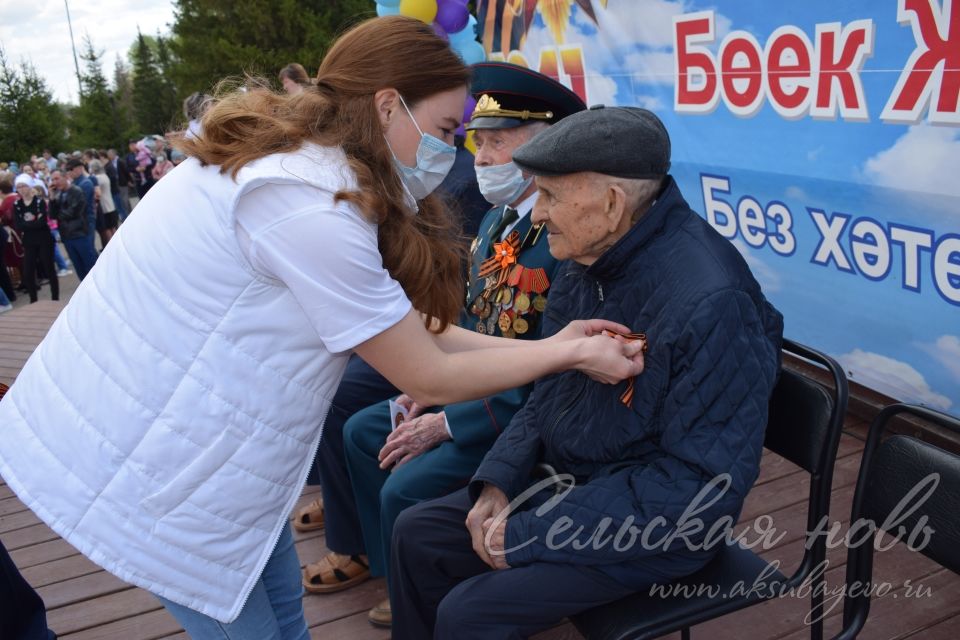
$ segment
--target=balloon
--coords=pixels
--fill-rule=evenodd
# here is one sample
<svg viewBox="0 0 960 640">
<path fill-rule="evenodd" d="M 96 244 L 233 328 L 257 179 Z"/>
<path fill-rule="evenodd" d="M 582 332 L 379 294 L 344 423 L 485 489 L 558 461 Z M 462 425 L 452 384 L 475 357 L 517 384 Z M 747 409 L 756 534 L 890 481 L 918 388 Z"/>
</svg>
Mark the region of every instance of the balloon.
<svg viewBox="0 0 960 640">
<path fill-rule="evenodd" d="M 473 15 L 469 15 L 466 26 L 461 30 L 457 32 L 453 32 L 447 31 L 451 42 L 455 48 L 458 44 L 463 43 L 472 42 L 476 40 L 477 34 L 476 30 L 477 24 L 477 20 Z"/>
<path fill-rule="evenodd" d="M 398 7 L 400 3 L 400 0 L 376 0 L 377 4 L 381 5 L 385 7 Z"/>
<path fill-rule="evenodd" d="M 433 29 L 437 36 L 438 36 L 445 41 L 449 41 L 449 37 L 447 33 L 444 28 L 435 21 L 432 25 Z"/>
<path fill-rule="evenodd" d="M 476 107 L 477 101 L 472 95 L 468 95 L 465 104 L 462 120 L 463 123 L 467 123 L 471 120 L 473 112 Z"/>
<path fill-rule="evenodd" d="M 455 49 L 458 54 L 463 60 L 465 64 L 469 65 L 484 61 L 486 57 L 485 49 L 479 42 L 471 41 L 472 42 L 460 43 Z"/>
<path fill-rule="evenodd" d="M 410 17 L 415 18 L 429 24 L 433 21 L 437 14 L 438 9 L 437 0 L 400 0 L 399 7 L 399 14 Z"/>
<path fill-rule="evenodd" d="M 465 4 L 462 3 L 457 0 L 438 1 L 438 12 L 434 21 L 439 25 L 448 33 L 455 33 L 463 30 L 467 24 L 470 14 Z"/>
<path fill-rule="evenodd" d="M 399 8 L 395 6 L 387 6 L 383 4 L 378 3 L 376 6 L 376 11 L 378 16 L 382 16 L 397 15 L 400 13 Z"/>
</svg>

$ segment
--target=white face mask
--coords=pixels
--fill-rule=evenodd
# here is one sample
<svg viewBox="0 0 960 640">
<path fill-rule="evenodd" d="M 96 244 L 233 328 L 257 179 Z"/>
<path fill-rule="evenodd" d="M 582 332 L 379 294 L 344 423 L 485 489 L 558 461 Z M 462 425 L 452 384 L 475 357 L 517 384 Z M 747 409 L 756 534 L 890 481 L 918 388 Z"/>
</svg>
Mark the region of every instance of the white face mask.
<svg viewBox="0 0 960 640">
<path fill-rule="evenodd" d="M 453 166 L 456 159 L 456 148 L 429 134 L 425 134 L 419 126 L 401 96 L 400 101 L 421 137 L 416 154 L 416 167 L 408 167 L 398 160 L 394 153 L 394 161 L 405 187 L 415 199 L 419 200 L 424 198 L 434 191 L 443 181 Z"/>
<path fill-rule="evenodd" d="M 521 169 L 514 163 L 510 160 L 506 164 L 491 166 L 479 166 L 475 167 L 480 192 L 487 201 L 496 206 L 512 204 L 528 189 L 533 182 L 533 176 L 524 178 Z"/>
</svg>

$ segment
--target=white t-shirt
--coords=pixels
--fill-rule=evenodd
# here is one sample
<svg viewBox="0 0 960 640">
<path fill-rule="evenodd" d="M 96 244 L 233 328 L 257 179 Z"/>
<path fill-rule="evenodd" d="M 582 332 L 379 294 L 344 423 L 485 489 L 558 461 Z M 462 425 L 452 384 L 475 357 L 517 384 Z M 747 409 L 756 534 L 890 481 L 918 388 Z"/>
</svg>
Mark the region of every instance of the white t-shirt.
<svg viewBox="0 0 960 640">
<path fill-rule="evenodd" d="M 388 329 L 404 317 L 413 308 L 401 286 L 384 268 L 378 247 L 377 226 L 365 220 L 347 203 L 333 203 L 333 194 L 304 184 L 268 183 L 252 190 L 239 199 L 235 214 L 241 248 L 254 268 L 264 275 L 284 282 L 298 302 L 328 349 L 334 353 L 346 351 Z"/>
<path fill-rule="evenodd" d="M 102 174 L 94 174 L 93 176 L 100 187 L 100 205 L 104 213 L 112 213 L 115 209 L 115 205 L 111 191 L 111 186 L 109 178 L 106 174 L 100 173 Z"/>
</svg>

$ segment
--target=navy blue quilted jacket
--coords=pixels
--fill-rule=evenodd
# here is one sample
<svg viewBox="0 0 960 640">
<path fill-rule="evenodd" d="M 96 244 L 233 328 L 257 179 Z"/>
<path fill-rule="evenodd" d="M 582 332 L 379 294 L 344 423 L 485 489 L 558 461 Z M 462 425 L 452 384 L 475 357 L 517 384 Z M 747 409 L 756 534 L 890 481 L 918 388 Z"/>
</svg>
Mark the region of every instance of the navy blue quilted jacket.
<svg viewBox="0 0 960 640">
<path fill-rule="evenodd" d="M 698 514 L 706 530 L 686 530 L 686 541 L 697 541 L 721 516 L 736 518 L 758 473 L 769 400 L 781 361 L 782 315 L 767 302 L 738 250 L 690 209 L 670 177 L 658 201 L 630 231 L 588 268 L 570 262 L 560 265 L 544 318 L 543 336 L 552 335 L 572 320 L 596 317 L 617 321 L 647 335 L 649 347 L 630 407 L 619 400 L 627 384 L 603 385 L 578 372 L 555 374 L 538 381 L 529 400 L 498 439 L 474 476 L 470 491 L 475 498 L 485 483 L 493 483 L 513 499 L 531 484 L 531 470 L 541 461 L 575 477 L 576 487 L 546 513 L 539 515 L 532 509 L 512 513 L 506 531 L 507 562 L 512 566 L 549 562 L 595 565 L 627 586 L 650 575 L 635 568 L 642 558 L 665 549 L 640 543 L 639 532 L 651 526 L 649 541 L 658 542 L 682 519 L 681 514 L 713 477 L 729 473 L 731 484 L 725 492 L 714 491 L 703 503 L 718 500 Z M 632 545 L 624 535 L 615 544 L 609 539 L 632 524 L 639 536 Z M 666 546 L 671 551 L 684 551 L 683 536 Z M 576 541 L 591 544 L 561 544 L 583 527 Z"/>
</svg>

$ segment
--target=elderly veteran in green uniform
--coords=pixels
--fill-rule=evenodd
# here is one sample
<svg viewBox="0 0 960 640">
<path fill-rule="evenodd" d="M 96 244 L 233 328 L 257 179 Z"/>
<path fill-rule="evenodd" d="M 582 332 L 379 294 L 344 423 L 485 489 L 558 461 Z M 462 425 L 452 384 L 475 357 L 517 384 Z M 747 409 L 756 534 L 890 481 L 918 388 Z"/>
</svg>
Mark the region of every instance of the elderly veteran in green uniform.
<svg viewBox="0 0 960 640">
<path fill-rule="evenodd" d="M 488 212 L 471 247 L 471 270 L 461 325 L 482 333 L 520 339 L 540 337 L 540 321 L 557 263 L 550 253 L 543 227 L 532 223 L 531 212 L 537 196 L 534 181 L 511 161 L 513 151 L 549 125 L 586 107 L 579 96 L 545 75 L 507 63 L 484 63 L 475 65 L 472 92 L 479 102 L 466 129 L 472 130 L 476 147 L 475 167 L 481 192 L 495 207 Z M 528 397 L 531 387 L 522 387 L 476 401 L 431 408 L 418 407 L 410 398 L 401 396 L 398 401 L 412 411 L 405 422 L 391 432 L 392 421 L 387 401 L 356 413 L 344 426 L 344 450 L 372 574 L 385 576 L 393 522 L 403 509 L 422 501 L 446 494 L 466 485 L 484 455 Z M 389 600 L 371 610 L 370 622 L 385 626 L 390 623 Z"/>
</svg>

